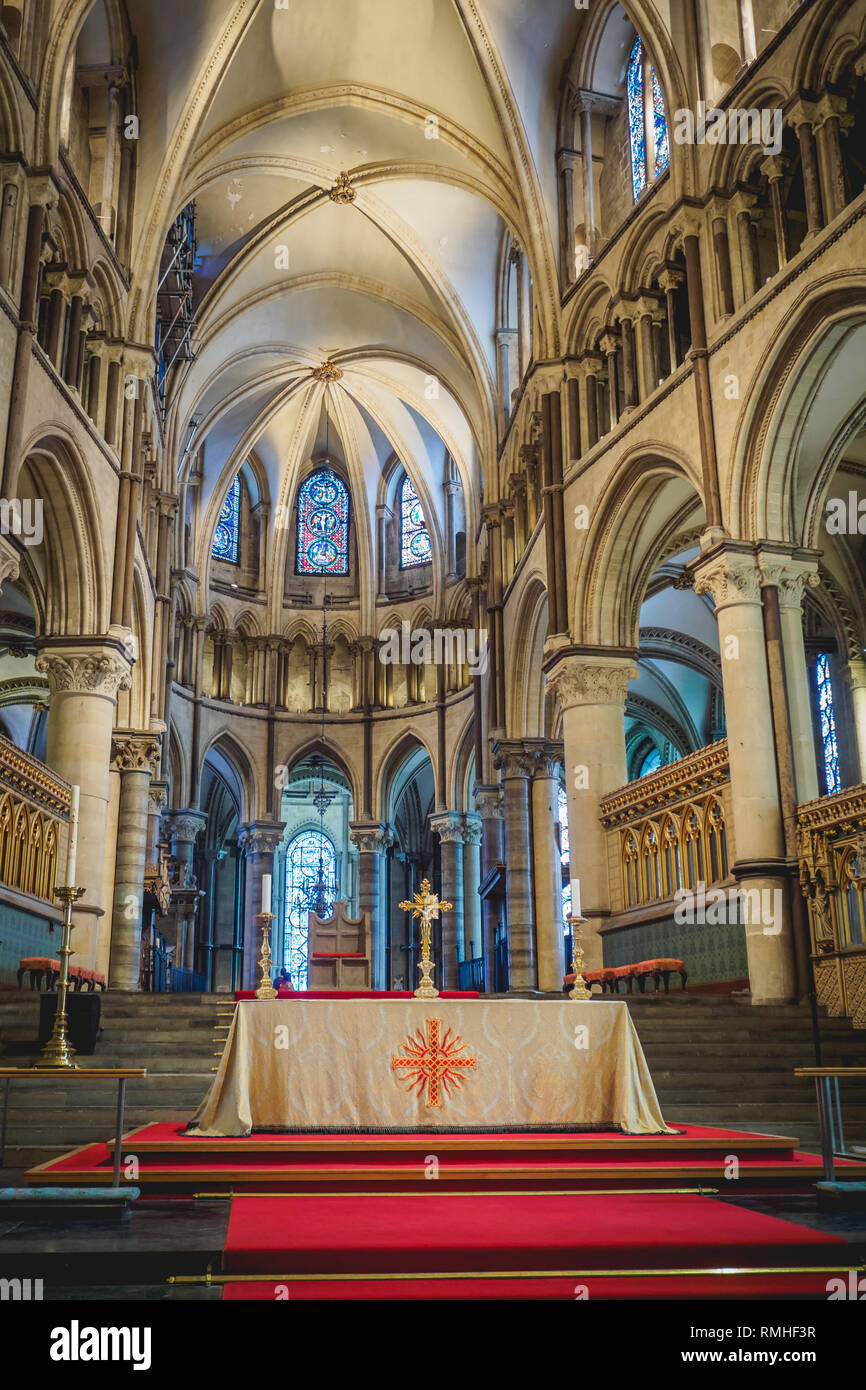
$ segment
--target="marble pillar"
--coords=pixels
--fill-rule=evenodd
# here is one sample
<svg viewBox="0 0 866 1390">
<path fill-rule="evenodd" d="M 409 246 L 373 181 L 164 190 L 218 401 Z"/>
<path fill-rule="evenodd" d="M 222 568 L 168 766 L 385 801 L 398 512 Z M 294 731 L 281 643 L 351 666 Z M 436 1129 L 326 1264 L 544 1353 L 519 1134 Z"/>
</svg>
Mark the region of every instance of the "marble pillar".
<svg viewBox="0 0 866 1390">
<path fill-rule="evenodd" d="M 371 939 L 371 970 L 373 989 L 389 989 L 383 885 L 383 872 L 385 852 L 391 842 L 390 834 L 382 822 L 350 822 L 350 839 L 359 852 L 358 910 L 369 915 Z M 416 982 L 408 982 L 407 987 L 414 990 Z"/>
<path fill-rule="evenodd" d="M 866 661 L 849 655 L 845 676 L 850 691 L 854 728 L 854 743 L 857 761 L 856 775 L 860 783 L 866 784 Z"/>
<path fill-rule="evenodd" d="M 112 740 L 112 770 L 120 774 L 120 788 L 115 863 L 114 897 L 111 931 L 108 985 L 113 990 L 139 990 L 144 875 L 147 858 L 149 792 L 151 780 L 158 768 L 160 755 L 160 739 L 149 732 L 116 731 Z"/>
<path fill-rule="evenodd" d="M 66 638 L 44 644 L 34 665 L 48 679 L 51 699 L 45 763 L 71 784 L 80 786 L 80 798 L 77 885 L 86 891 L 73 910 L 73 946 L 78 964 L 93 968 L 109 976 L 110 911 L 102 891 L 110 781 L 111 741 L 118 691 L 131 686 L 131 652 L 121 634 L 106 638 Z"/>
<path fill-rule="evenodd" d="M 530 797 L 531 762 L 527 759 L 522 741 L 497 741 L 494 745 L 494 765 L 500 773 L 503 791 L 509 978 L 509 991 L 523 991 L 537 988 L 537 955 L 536 951 Z"/>
<path fill-rule="evenodd" d="M 481 879 L 481 859 L 482 825 L 480 818 L 467 814 L 464 818 L 463 831 L 463 959 L 468 960 L 481 956 L 481 904 L 478 892 Z"/>
<path fill-rule="evenodd" d="M 463 955 L 464 909 L 463 876 L 463 832 L 462 817 L 456 813 L 447 811 L 430 818 L 429 825 L 440 841 L 441 882 L 438 889 L 440 900 L 451 902 L 451 909 L 441 912 L 441 932 L 442 954 L 441 971 L 438 987 L 442 989 L 457 989 L 459 977 L 458 964 Z"/>
<path fill-rule="evenodd" d="M 817 798 L 819 791 L 809 674 L 804 644 L 802 603 L 805 590 L 819 584 L 817 557 L 782 553 L 780 546 L 759 547 L 759 564 L 764 583 L 776 586 L 778 590 L 787 704 L 797 803 Z"/>
<path fill-rule="evenodd" d="M 711 593 L 715 603 L 721 654 L 737 861 L 732 870 L 743 888 L 768 894 L 774 909 L 768 920 L 748 921 L 745 930 L 752 1004 L 768 1004 L 792 1000 L 796 989 L 793 944 L 785 867 L 785 840 L 780 802 L 761 593 L 762 576 L 751 548 L 741 543 L 713 546 L 694 563 L 695 594 Z"/>
<path fill-rule="evenodd" d="M 481 881 L 482 887 L 490 875 L 503 863 L 504 851 L 502 793 L 498 785 L 476 783 L 474 790 L 475 805 L 481 824 Z M 481 901 L 481 954 L 483 958 L 486 992 L 493 992 L 495 988 L 495 958 L 496 932 L 499 921 L 498 900 L 487 894 Z"/>
<path fill-rule="evenodd" d="M 605 834 L 599 819 L 599 804 L 602 797 L 627 783 L 624 719 L 625 700 L 628 683 L 638 677 L 638 669 L 631 657 L 601 647 L 594 653 L 562 656 L 548 672 L 547 687 L 555 694 L 562 714 L 566 795 L 568 802 L 571 877 L 580 879 L 582 912 L 587 921 L 584 930 L 585 964 L 589 970 L 603 967 L 601 928 L 608 918 L 611 906 Z"/>
<path fill-rule="evenodd" d="M 284 822 L 258 821 L 238 826 L 238 843 L 244 855 L 246 865 L 243 932 L 242 937 L 244 946 L 243 965 L 244 989 L 257 988 L 260 982 L 259 959 L 261 948 L 258 930 L 254 919 L 262 910 L 262 878 L 266 873 L 273 877 L 275 851 L 283 836 Z M 274 959 L 272 974 L 277 972 L 280 964 Z M 271 936 L 272 951 L 274 937 Z"/>
</svg>

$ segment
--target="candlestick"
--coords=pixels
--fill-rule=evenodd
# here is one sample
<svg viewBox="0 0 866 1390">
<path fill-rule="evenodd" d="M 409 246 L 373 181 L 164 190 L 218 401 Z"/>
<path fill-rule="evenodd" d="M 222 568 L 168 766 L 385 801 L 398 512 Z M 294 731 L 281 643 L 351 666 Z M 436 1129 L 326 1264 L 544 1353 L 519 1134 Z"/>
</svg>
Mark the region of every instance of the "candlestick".
<svg viewBox="0 0 866 1390">
<path fill-rule="evenodd" d="M 262 880 L 262 914 L 271 914 L 272 877 L 271 874 L 264 874 Z"/>
<path fill-rule="evenodd" d="M 78 833 L 80 788 L 77 784 L 71 788 L 71 800 L 65 881 L 66 886 L 75 887 Z"/>
<path fill-rule="evenodd" d="M 581 912 L 580 881 L 577 877 L 571 879 L 571 912 L 574 917 L 583 920 Z"/>
<path fill-rule="evenodd" d="M 71 955 L 72 903 L 84 894 L 84 889 L 68 885 L 57 888 L 56 895 L 64 905 L 61 944 L 58 953 L 61 964 L 57 993 L 57 1007 L 51 1037 L 42 1050 L 42 1062 L 37 1069 L 78 1069 L 72 1059 L 75 1054 L 68 1041 L 66 1008 L 69 978 L 69 959 Z"/>
<path fill-rule="evenodd" d="M 275 918 L 270 912 L 263 912 L 256 915 L 254 919 L 261 931 L 262 945 L 259 963 L 261 970 L 261 980 L 260 985 L 256 992 L 256 999 L 271 1000 L 277 998 L 277 992 L 273 986 L 271 978 L 271 966 L 272 962 L 269 936 L 270 924 Z"/>
<path fill-rule="evenodd" d="M 574 983 L 568 997 L 574 1000 L 583 1001 L 591 1000 L 592 996 L 583 976 L 583 965 L 584 951 L 581 937 L 583 924 L 587 920 L 571 912 L 567 918 L 572 927 L 572 971 L 575 976 Z"/>
</svg>

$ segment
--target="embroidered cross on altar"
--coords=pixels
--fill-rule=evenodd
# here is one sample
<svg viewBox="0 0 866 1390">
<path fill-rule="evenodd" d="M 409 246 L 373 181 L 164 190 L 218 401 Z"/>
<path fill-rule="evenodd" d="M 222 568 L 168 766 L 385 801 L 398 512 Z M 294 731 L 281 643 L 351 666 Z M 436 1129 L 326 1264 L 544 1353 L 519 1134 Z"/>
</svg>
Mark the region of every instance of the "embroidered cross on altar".
<svg viewBox="0 0 866 1390">
<path fill-rule="evenodd" d="M 392 1056 L 392 1070 L 406 1072 L 407 1089 L 419 1096 L 426 1090 L 426 1103 L 428 1107 L 441 1107 L 443 1088 L 446 1096 L 450 1096 L 452 1088 L 458 1089 L 462 1086 L 465 1072 L 476 1069 L 477 1061 L 474 1055 L 459 1055 L 469 1052 L 460 1035 L 452 1037 L 450 1028 L 446 1028 L 442 1035 L 442 1019 L 429 1017 L 425 1020 L 426 1038 L 419 1028 L 402 1046 L 408 1056 Z"/>
</svg>

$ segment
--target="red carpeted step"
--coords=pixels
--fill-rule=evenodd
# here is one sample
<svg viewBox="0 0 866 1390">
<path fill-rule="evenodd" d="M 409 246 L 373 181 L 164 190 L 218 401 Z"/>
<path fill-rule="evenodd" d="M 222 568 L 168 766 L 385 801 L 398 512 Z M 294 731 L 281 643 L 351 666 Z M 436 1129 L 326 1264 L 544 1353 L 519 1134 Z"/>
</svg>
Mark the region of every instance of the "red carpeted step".
<svg viewBox="0 0 866 1390">
<path fill-rule="evenodd" d="M 802 1273 L 779 1275 L 745 1275 L 613 1277 L 606 1278 L 590 1275 L 578 1283 L 574 1277 L 508 1278 L 432 1279 L 328 1280 L 304 1281 L 290 1278 L 278 1284 L 271 1281 L 234 1282 L 223 1285 L 223 1301 L 292 1301 L 333 1300 L 337 1301 L 398 1300 L 576 1300 L 709 1299 L 826 1299 L 829 1274 Z"/>
<path fill-rule="evenodd" d="M 225 1273 L 344 1274 L 517 1271 L 677 1269 L 841 1264 L 847 1246 L 843 1239 L 705 1197 L 686 1195 L 581 1196 L 457 1194 L 436 1192 L 405 1195 L 235 1197 L 232 1202 L 224 1256 Z"/>
</svg>

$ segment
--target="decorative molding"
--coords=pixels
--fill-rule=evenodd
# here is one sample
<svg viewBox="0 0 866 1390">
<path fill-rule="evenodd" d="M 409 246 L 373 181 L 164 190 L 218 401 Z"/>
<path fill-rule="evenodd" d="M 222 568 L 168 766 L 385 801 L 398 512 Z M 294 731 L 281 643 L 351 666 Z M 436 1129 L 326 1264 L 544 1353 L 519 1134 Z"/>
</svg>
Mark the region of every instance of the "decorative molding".
<svg viewBox="0 0 866 1390">
<path fill-rule="evenodd" d="M 350 823 L 350 841 L 358 850 L 360 854 L 382 854 L 393 842 L 393 836 L 382 822 L 376 823 Z"/>
<path fill-rule="evenodd" d="M 114 701 L 119 691 L 129 689 L 131 685 L 130 661 L 116 652 L 99 654 L 95 653 L 80 655 L 53 653 L 44 649 L 37 657 L 35 663 L 36 670 L 46 675 L 52 696 L 63 693 L 85 694 L 106 697 Z"/>
<path fill-rule="evenodd" d="M 762 576 L 754 555 L 726 551 L 711 557 L 708 563 L 697 561 L 692 567 L 695 576 L 694 591 L 696 595 L 711 594 L 717 612 L 727 607 L 742 604 L 761 605 L 761 592 Z"/>
<path fill-rule="evenodd" d="M 112 735 L 111 760 L 112 769 L 121 773 L 128 772 L 144 772 L 154 776 L 158 770 L 161 750 L 160 739 L 149 733 L 130 733 L 119 731 Z"/>
<path fill-rule="evenodd" d="M 282 840 L 285 824 L 277 822 L 252 822 L 238 827 L 237 839 L 239 847 L 247 855 L 273 854 Z"/>
<path fill-rule="evenodd" d="M 45 809 L 53 815 L 62 818 L 68 817 L 71 803 L 71 786 L 64 779 L 57 776 L 39 760 L 20 749 L 6 737 L 0 735 L 0 790 L 10 790 Z"/>
<path fill-rule="evenodd" d="M 598 704 L 616 704 L 624 706 L 628 684 L 639 675 L 637 664 L 630 658 L 616 658 L 600 659 L 596 657 L 570 655 L 560 659 L 547 674 L 546 682 L 547 690 L 555 695 L 562 711 L 578 706 Z"/>
<path fill-rule="evenodd" d="M 164 813 L 165 832 L 170 840 L 175 843 L 193 844 L 197 836 L 204 828 L 207 822 L 207 815 L 200 811 L 190 808 L 183 809 Z"/>
<path fill-rule="evenodd" d="M 649 813 L 688 800 L 694 796 L 719 787 L 730 780 L 728 744 L 724 738 L 601 798 L 599 803 L 601 824 L 608 828 L 640 819 Z"/>
</svg>

